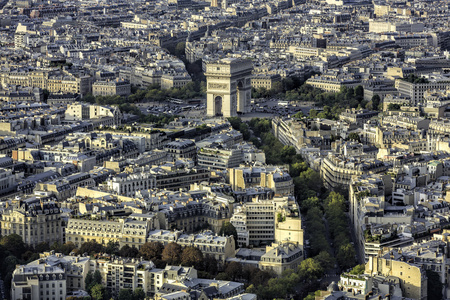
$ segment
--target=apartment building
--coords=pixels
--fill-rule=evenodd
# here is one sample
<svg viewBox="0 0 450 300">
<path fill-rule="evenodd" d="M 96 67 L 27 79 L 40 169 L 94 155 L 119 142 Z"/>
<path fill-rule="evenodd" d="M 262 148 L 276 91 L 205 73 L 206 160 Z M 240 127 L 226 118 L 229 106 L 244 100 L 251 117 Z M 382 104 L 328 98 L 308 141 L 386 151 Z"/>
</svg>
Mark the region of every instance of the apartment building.
<svg viewBox="0 0 450 300">
<path fill-rule="evenodd" d="M 65 233 L 66 235 L 66 242 L 72 242 L 79 247 L 85 242 L 94 241 L 98 243 L 106 245 L 110 241 L 115 242 L 119 242 L 120 246 L 127 245 L 131 247 L 134 246 L 138 249 L 145 243 L 147 235 L 150 230 L 156 229 L 160 227 L 158 214 L 132 214 L 127 217 L 121 218 L 102 218 L 99 216 L 86 216 L 71 218 L 69 219 Z"/>
<path fill-rule="evenodd" d="M 428 280 L 424 270 L 418 264 L 394 260 L 390 258 L 380 257 L 371 257 L 367 263 L 365 269 L 365 273 L 374 276 L 378 275 L 385 276 L 394 276 L 399 278 L 402 291 L 404 297 L 414 299 L 423 300 L 427 300 L 427 288 Z"/>
<path fill-rule="evenodd" d="M 182 202 L 176 200 L 172 203 L 159 206 L 159 211 L 165 214 L 167 220 L 168 228 L 174 230 L 183 230 L 189 233 L 197 231 L 206 226 L 216 233 L 219 233 L 224 222 L 229 222 L 233 212 L 233 207 L 231 203 L 235 200 L 231 197 L 227 197 L 224 195 L 209 195 L 206 197 L 192 193 L 189 198 Z"/>
<path fill-rule="evenodd" d="M 167 153 L 168 158 L 172 160 L 183 159 L 191 159 L 195 161 L 197 156 L 197 149 L 196 145 L 193 141 L 185 139 L 177 139 L 177 140 L 170 142 L 164 146 L 164 151 L 168 152 Z"/>
<path fill-rule="evenodd" d="M 50 245 L 56 242 L 61 244 L 63 241 L 63 222 L 61 216 L 61 211 L 56 202 L 56 198 L 52 196 L 50 197 L 33 197 L 22 200 L 16 200 L 8 207 L 4 211 L 1 217 L 1 231 L 3 236 L 14 234 L 21 236 L 24 243 L 33 247 L 41 243 L 47 243 Z"/>
<path fill-rule="evenodd" d="M 258 88 L 264 88 L 268 90 L 272 89 L 273 88 L 275 83 L 277 82 L 281 82 L 281 76 L 278 74 L 254 74 L 251 80 L 251 84 L 253 88 L 257 89 Z"/>
<path fill-rule="evenodd" d="M 177 88 L 179 89 L 183 87 L 189 83 L 193 81 L 192 80 L 191 76 L 187 73 L 179 73 L 177 74 L 163 74 L 161 77 L 161 89 L 166 89 Z"/>
<path fill-rule="evenodd" d="M 262 255 L 258 265 L 261 270 L 273 271 L 279 276 L 286 270 L 297 270 L 298 267 L 303 259 L 303 251 L 297 244 L 293 243 L 289 243 L 272 243 L 271 245 L 267 245 L 265 254 Z"/>
<path fill-rule="evenodd" d="M 369 21 L 369 32 L 383 33 L 384 32 L 422 32 L 424 28 L 424 24 L 422 23 L 406 22 L 400 22 L 384 20 L 373 20 Z"/>
<path fill-rule="evenodd" d="M 387 170 L 387 166 L 382 161 L 371 159 L 363 159 L 355 157 L 345 157 L 331 153 L 329 155 L 323 158 L 320 170 L 321 177 L 323 178 L 325 186 L 333 188 L 341 186 L 349 186 L 352 176 L 359 176 L 365 174 L 374 174 L 383 172 Z"/>
<path fill-rule="evenodd" d="M 131 84 L 126 80 L 121 80 L 117 79 L 119 80 L 103 81 L 96 81 L 96 82 L 92 84 L 92 92 L 93 96 L 115 96 L 117 95 L 126 97 L 127 96 L 131 94 Z"/>
<path fill-rule="evenodd" d="M 17 266 L 12 275 L 11 295 L 11 299 L 15 300 L 30 299 L 55 300 L 66 300 L 66 276 L 64 270 L 58 266 L 44 263 L 40 263 L 35 265 Z"/>
<path fill-rule="evenodd" d="M 399 95 L 406 96 L 411 99 L 411 105 L 417 106 L 426 102 L 424 97 L 426 92 L 432 90 L 443 90 L 450 89 L 450 79 L 446 77 L 442 76 L 435 75 L 431 76 L 423 83 L 412 83 L 402 79 L 395 80 L 395 88 L 399 91 Z"/>
<path fill-rule="evenodd" d="M 94 259 L 84 256 L 68 256 L 52 251 L 40 254 L 40 259 L 32 262 L 27 265 L 17 266 L 13 274 L 11 293 L 13 295 L 12 299 L 66 299 L 65 297 L 85 288 L 85 278 L 89 272 L 99 271 L 102 278 L 102 285 L 111 293 L 113 297 L 117 297 L 121 289 L 129 289 L 133 291 L 137 288 L 141 288 L 147 296 L 152 296 L 161 289 L 164 284 L 176 282 L 181 285 L 185 280 L 197 279 L 197 270 L 187 267 L 167 266 L 163 269 L 156 268 L 152 262 L 139 259 L 115 257 L 101 257 Z"/>
<path fill-rule="evenodd" d="M 237 167 L 243 160 L 243 153 L 241 149 L 224 149 L 220 147 L 207 147 L 203 148 L 200 148 L 198 152 L 198 165 L 205 168 L 210 169 L 225 170 L 229 168 Z"/>
<path fill-rule="evenodd" d="M 93 124 L 95 128 L 101 125 L 110 127 L 117 126 L 121 125 L 122 117 L 120 110 L 116 107 L 103 106 L 84 103 L 75 103 L 68 106 L 65 115 L 65 120 L 69 121 L 90 120 Z"/>
<path fill-rule="evenodd" d="M 151 168 L 151 174 L 155 177 L 156 181 L 156 187 L 160 189 L 173 190 L 179 191 L 181 189 L 188 189 L 191 185 L 196 183 L 200 183 L 204 181 L 209 182 L 211 176 L 211 172 L 205 169 L 187 166 L 184 168 L 179 169 L 175 167 L 170 163 Z"/>
<path fill-rule="evenodd" d="M 219 236 L 215 235 L 211 232 L 207 232 L 195 234 L 185 234 L 180 231 L 156 230 L 148 232 L 147 242 L 159 242 L 165 245 L 169 243 L 174 242 L 184 247 L 191 246 L 198 248 L 204 254 L 215 258 L 217 261 L 224 262 L 229 258 L 235 257 L 235 242 L 233 236 Z"/>
<path fill-rule="evenodd" d="M 88 94 L 91 90 L 91 80 L 90 76 L 81 74 L 77 75 L 72 74 L 66 71 L 55 70 L 51 71 L 45 70 L 35 70 L 37 71 L 23 72 L 15 71 L 0 73 L 0 81 L 2 81 L 8 85 L 18 85 L 26 87 L 36 87 L 47 90 L 52 93 L 75 93 L 83 95 L 81 96 Z"/>
<path fill-rule="evenodd" d="M 234 190 L 243 190 L 247 188 L 260 186 L 272 189 L 276 195 L 284 196 L 293 195 L 294 191 L 294 187 L 293 180 L 286 169 L 275 166 L 270 166 L 262 167 L 254 166 L 252 167 L 240 167 L 228 169 L 229 182 Z"/>
<path fill-rule="evenodd" d="M 107 182 L 108 188 L 116 193 L 120 195 L 124 195 L 130 197 L 134 197 L 137 191 L 149 189 L 152 189 L 156 187 L 156 177 L 152 174 L 149 173 L 144 171 L 138 172 L 122 172 L 117 174 Z"/>
<path fill-rule="evenodd" d="M 319 88 L 325 91 L 330 92 L 339 92 L 342 87 L 354 88 L 361 84 L 361 80 L 352 77 L 348 75 L 342 74 L 326 74 L 322 75 L 317 75 L 308 79 L 305 83 L 317 88 Z"/>
<path fill-rule="evenodd" d="M 271 244 L 275 239 L 277 213 L 283 214 L 281 209 L 291 212 L 298 209 L 297 205 L 292 197 L 276 197 L 268 200 L 253 199 L 253 202 L 247 202 L 237 207 L 230 221 L 236 228 L 238 236 L 238 245 L 242 246 L 255 245 L 253 246 L 267 245 Z M 283 237 L 283 233 L 279 232 L 278 236 Z M 299 228 L 293 228 L 294 230 L 299 230 Z M 296 225 L 302 225 L 297 223 Z"/>
<path fill-rule="evenodd" d="M 378 111 L 371 111 L 363 109 L 359 110 L 353 109 L 347 109 L 339 115 L 339 120 L 360 125 L 367 120 L 378 115 Z"/>
</svg>

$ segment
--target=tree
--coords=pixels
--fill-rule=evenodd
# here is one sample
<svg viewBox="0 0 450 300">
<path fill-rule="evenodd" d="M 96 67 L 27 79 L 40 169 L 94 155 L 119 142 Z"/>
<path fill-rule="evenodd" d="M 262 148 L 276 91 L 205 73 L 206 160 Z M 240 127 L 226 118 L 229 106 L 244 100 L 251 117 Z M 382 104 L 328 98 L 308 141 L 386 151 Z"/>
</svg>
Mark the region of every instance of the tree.
<svg viewBox="0 0 450 300">
<path fill-rule="evenodd" d="M 426 274 L 428 278 L 427 292 L 428 298 L 429 299 L 443 299 L 443 293 L 442 295 L 443 287 L 439 273 L 436 272 L 432 270 L 426 270 Z"/>
<path fill-rule="evenodd" d="M 360 136 L 355 132 L 353 132 L 349 134 L 347 139 L 350 140 L 356 141 L 360 142 Z"/>
<path fill-rule="evenodd" d="M 105 248 L 105 252 L 111 255 L 113 254 L 117 254 L 119 251 L 119 242 L 115 242 L 111 240 L 107 243 L 107 244 Z"/>
<path fill-rule="evenodd" d="M 359 264 L 361 265 L 356 265 L 349 273 L 353 275 L 360 275 L 364 274 L 365 270 L 365 265 L 363 264 Z"/>
<path fill-rule="evenodd" d="M 387 108 L 388 108 L 389 111 L 398 110 L 400 110 L 400 106 L 399 104 L 391 103 L 390 103 Z"/>
<path fill-rule="evenodd" d="M 174 242 L 171 242 L 166 245 L 162 253 L 162 260 L 166 262 L 167 264 L 172 265 L 177 265 L 181 262 L 181 257 L 182 249 L 180 245 Z"/>
<path fill-rule="evenodd" d="M 359 101 L 361 101 L 364 97 L 364 88 L 360 85 L 359 85 L 355 88 L 354 92 L 355 98 Z"/>
<path fill-rule="evenodd" d="M 35 248 L 35 251 L 39 253 L 42 253 L 46 251 L 50 250 L 50 247 L 48 243 L 46 242 L 42 242 L 38 244 L 37 244 Z"/>
<path fill-rule="evenodd" d="M 100 284 L 96 284 L 96 285 L 92 287 L 91 292 L 92 299 L 97 300 L 104 300 L 106 296 L 106 292 L 104 287 Z"/>
<path fill-rule="evenodd" d="M 120 289 L 118 296 L 118 300 L 133 300 L 132 293 L 130 289 Z"/>
<path fill-rule="evenodd" d="M 318 255 L 313 258 L 318 261 L 322 268 L 322 269 L 327 270 L 333 269 L 334 263 L 335 263 L 334 259 L 330 254 L 328 251 L 321 251 Z"/>
<path fill-rule="evenodd" d="M 94 255 L 94 254 L 103 252 L 104 248 L 101 244 L 97 243 L 95 240 L 91 240 L 82 244 L 79 250 L 80 254 L 87 253 L 90 255 Z"/>
<path fill-rule="evenodd" d="M 293 115 L 294 118 L 298 118 L 301 119 L 305 117 L 304 113 L 302 111 L 298 111 L 297 113 Z"/>
<path fill-rule="evenodd" d="M 337 255 L 337 260 L 342 269 L 347 269 L 355 265 L 355 257 L 356 253 L 354 247 L 349 243 L 346 244 L 341 246 L 340 245 Z"/>
<path fill-rule="evenodd" d="M 229 222 L 224 222 L 219 232 L 219 235 L 224 236 L 232 236 L 234 237 L 235 245 L 236 245 L 238 239 L 237 238 L 237 231 L 233 224 L 232 224 Z"/>
<path fill-rule="evenodd" d="M 282 149 L 281 153 L 279 155 L 281 156 L 281 160 L 285 163 L 290 164 L 292 163 L 292 157 L 296 155 L 296 149 L 292 146 L 284 146 Z"/>
<path fill-rule="evenodd" d="M 184 56 L 185 54 L 185 42 L 180 42 L 176 45 L 175 50 L 175 55 L 178 57 Z"/>
<path fill-rule="evenodd" d="M 226 274 L 234 281 L 242 276 L 242 266 L 240 263 L 236 262 L 232 261 L 234 262 L 229 263 L 226 268 L 225 271 Z"/>
<path fill-rule="evenodd" d="M 203 260 L 203 255 L 201 251 L 197 248 L 192 246 L 187 246 L 189 247 L 184 248 L 181 257 L 181 264 L 184 266 L 194 266 L 198 270 L 200 266 L 201 267 Z"/>
<path fill-rule="evenodd" d="M 375 96 L 374 94 L 371 100 L 372 102 L 372 110 L 379 110 L 379 107 L 381 103 L 381 99 L 379 95 L 375 94 Z"/>
<path fill-rule="evenodd" d="M 268 281 L 269 279 L 273 277 L 273 274 L 269 273 L 268 271 L 257 269 L 252 275 L 250 282 L 255 286 L 265 285 Z"/>
<path fill-rule="evenodd" d="M 128 257 L 133 258 L 138 256 L 139 255 L 139 251 L 135 246 L 131 247 L 127 245 L 124 245 L 119 251 L 119 255 L 123 257 Z"/>
<path fill-rule="evenodd" d="M 89 292 L 90 293 L 94 286 L 98 285 L 102 283 L 102 279 L 101 274 L 99 270 L 94 271 L 96 272 L 89 271 L 85 278 L 85 285 L 87 292 Z"/>
<path fill-rule="evenodd" d="M 203 270 L 207 271 L 208 273 L 213 275 L 217 274 L 218 270 L 218 263 L 216 259 L 213 255 L 205 255 L 203 261 L 204 267 L 203 265 Z"/>
<path fill-rule="evenodd" d="M 136 288 L 133 292 L 132 296 L 132 300 L 144 300 L 145 298 L 145 293 L 143 289 L 141 288 Z"/>
<path fill-rule="evenodd" d="M 69 255 L 72 251 L 76 249 L 76 245 L 72 242 L 69 241 L 62 245 L 61 252 L 66 255 Z"/>
<path fill-rule="evenodd" d="M 163 244 L 159 242 L 146 242 L 145 244 L 141 246 L 139 252 L 142 257 L 147 260 L 151 260 L 160 259 L 164 248 Z"/>
<path fill-rule="evenodd" d="M 323 269 L 318 261 L 312 258 L 306 258 L 308 259 L 302 261 L 299 267 L 299 268 L 298 272 L 300 277 L 305 280 L 311 281 L 315 280 L 319 278 L 323 275 Z"/>
<path fill-rule="evenodd" d="M 321 206 L 321 202 L 318 197 L 314 196 L 315 197 L 310 197 L 305 200 L 304 199 L 301 203 L 301 208 L 304 213 L 307 213 L 309 210 L 310 209 L 314 207 L 320 208 Z"/>
<path fill-rule="evenodd" d="M 4 247 L 6 251 L 10 251 L 8 252 L 15 254 L 13 255 L 21 256 L 26 250 L 26 248 L 21 236 L 20 236 L 16 234 L 11 234 L 1 238 L 0 243 L 0 245 Z"/>
<path fill-rule="evenodd" d="M 318 114 L 317 110 L 313 109 L 312 108 L 309 112 L 309 117 L 312 118 L 316 118 Z"/>
</svg>

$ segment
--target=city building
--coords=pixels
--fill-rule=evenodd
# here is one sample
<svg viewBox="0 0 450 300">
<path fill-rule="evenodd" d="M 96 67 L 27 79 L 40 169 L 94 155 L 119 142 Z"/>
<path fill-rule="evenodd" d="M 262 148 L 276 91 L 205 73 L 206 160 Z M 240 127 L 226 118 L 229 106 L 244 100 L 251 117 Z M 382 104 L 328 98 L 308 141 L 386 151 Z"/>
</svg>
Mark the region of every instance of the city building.
<svg viewBox="0 0 450 300">
<path fill-rule="evenodd" d="M 35 247 L 39 244 L 46 243 L 50 245 L 54 243 L 63 243 L 63 237 L 64 222 L 61 217 L 61 211 L 57 204 L 57 200 L 54 196 L 46 197 L 37 197 L 15 200 L 9 207 L 5 209 L 1 217 L 1 227 L 2 235 L 5 236 L 12 234 L 16 234 L 21 237 L 25 244 Z"/>
<path fill-rule="evenodd" d="M 110 81 L 96 81 L 96 82 L 92 84 L 92 92 L 93 96 L 116 96 L 116 95 L 125 97 L 131 94 L 131 85 L 128 81 L 124 80 L 112 80 Z"/>
</svg>

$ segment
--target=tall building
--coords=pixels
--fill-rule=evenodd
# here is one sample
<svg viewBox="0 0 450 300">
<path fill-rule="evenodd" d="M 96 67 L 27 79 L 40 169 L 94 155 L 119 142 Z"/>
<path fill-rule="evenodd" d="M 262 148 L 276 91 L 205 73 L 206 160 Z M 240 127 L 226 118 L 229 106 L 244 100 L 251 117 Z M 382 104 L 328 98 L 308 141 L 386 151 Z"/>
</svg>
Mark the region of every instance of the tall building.
<svg viewBox="0 0 450 300">
<path fill-rule="evenodd" d="M 11 299 L 16 300 L 32 300 L 36 299 L 49 300 L 62 300 L 66 299 L 66 277 L 65 272 L 62 268 L 44 263 L 44 264 L 20 266 L 15 269 L 12 276 Z"/>
<path fill-rule="evenodd" d="M 427 299 L 427 285 L 428 281 L 424 270 L 418 264 L 377 257 L 370 257 L 365 267 L 365 273 L 373 276 L 378 275 L 383 276 L 398 277 L 400 281 L 400 285 L 402 289 L 403 295 L 406 298 L 422 300 Z"/>
<path fill-rule="evenodd" d="M 249 113 L 251 96 L 251 82 L 253 65 L 251 61 L 232 58 L 227 58 L 216 62 L 208 63 L 206 67 L 207 87 L 207 116 L 214 116 L 220 115 L 227 117 L 237 116 L 237 112 L 244 113 Z"/>
<path fill-rule="evenodd" d="M 72 121 L 89 120 L 96 125 L 112 126 L 116 126 L 121 125 L 122 115 L 118 107 L 114 107 L 94 105 L 83 103 L 75 103 L 68 106 L 65 113 L 65 117 L 66 121 Z"/>
<path fill-rule="evenodd" d="M 34 247 L 39 244 L 44 242 L 50 245 L 56 242 L 62 243 L 63 232 L 63 228 L 60 210 L 55 202 L 56 198 L 48 198 L 50 197 L 41 198 L 33 197 L 28 199 L 19 201 L 8 207 L 3 213 L 1 217 L 1 230 L 2 236 L 13 234 L 17 234 L 22 237 L 24 243 Z"/>
</svg>

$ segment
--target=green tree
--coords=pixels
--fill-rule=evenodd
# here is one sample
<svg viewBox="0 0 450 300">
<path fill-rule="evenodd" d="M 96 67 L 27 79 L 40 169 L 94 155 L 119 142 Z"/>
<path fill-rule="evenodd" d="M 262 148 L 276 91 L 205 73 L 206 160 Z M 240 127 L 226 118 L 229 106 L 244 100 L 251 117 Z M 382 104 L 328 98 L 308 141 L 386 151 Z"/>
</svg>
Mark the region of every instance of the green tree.
<svg viewBox="0 0 450 300">
<path fill-rule="evenodd" d="M 120 289 L 118 296 L 118 300 L 133 300 L 132 293 L 130 289 Z"/>
<path fill-rule="evenodd" d="M 360 137 L 358 133 L 353 132 L 349 134 L 347 139 L 350 140 L 356 141 L 360 142 Z"/>
<path fill-rule="evenodd" d="M 231 125 L 233 129 L 238 130 L 240 130 L 240 126 L 242 123 L 242 122 L 241 118 L 237 117 L 230 117 L 227 119 L 230 124 Z"/>
<path fill-rule="evenodd" d="M 323 275 L 323 269 L 318 261 L 312 258 L 306 258 L 308 259 L 302 261 L 299 267 L 298 273 L 299 273 L 300 278 L 304 279 L 305 280 L 311 281 L 315 280 L 319 278 Z"/>
<path fill-rule="evenodd" d="M 361 101 L 364 97 L 364 88 L 360 85 L 359 85 L 355 88 L 354 92 L 355 98 L 359 101 Z"/>
<path fill-rule="evenodd" d="M 35 251 L 39 253 L 42 253 L 46 251 L 50 250 L 50 247 L 48 243 L 46 242 L 42 242 L 38 244 L 37 244 L 35 248 Z"/>
<path fill-rule="evenodd" d="M 233 236 L 234 238 L 235 244 L 237 244 L 237 231 L 233 224 L 232 224 L 229 222 L 226 222 L 222 223 L 222 226 L 219 232 L 219 235 L 224 236 Z"/>
<path fill-rule="evenodd" d="M 335 261 L 328 251 L 321 251 L 318 255 L 313 258 L 317 261 L 318 261 L 323 270 L 328 270 L 333 269 Z"/>
<path fill-rule="evenodd" d="M 85 278 L 85 284 L 86 290 L 89 294 L 90 293 L 94 286 L 98 285 L 102 283 L 102 279 L 101 274 L 99 270 L 94 271 L 96 272 L 89 271 Z"/>
<path fill-rule="evenodd" d="M 312 118 L 316 118 L 318 114 L 317 110 L 313 109 L 312 108 L 309 112 L 309 117 Z"/>
<path fill-rule="evenodd" d="M 242 275 L 242 266 L 240 263 L 236 262 L 233 261 L 228 264 L 225 270 L 225 272 L 231 279 L 231 280 L 235 281 L 241 277 Z"/>
<path fill-rule="evenodd" d="M 359 264 L 361 265 L 356 265 L 349 273 L 353 275 L 360 275 L 364 274 L 365 270 L 365 265 L 363 264 Z"/>
<path fill-rule="evenodd" d="M 315 295 L 314 293 L 310 293 L 304 298 L 302 299 L 304 300 L 315 300 Z"/>
<path fill-rule="evenodd" d="M 0 245 L 4 247 L 5 249 L 11 253 L 20 257 L 26 250 L 26 248 L 21 236 L 20 236 L 16 234 L 11 234 L 9 235 L 3 236 L 0 241 Z"/>
<path fill-rule="evenodd" d="M 111 241 L 108 242 L 105 249 L 105 252 L 111 255 L 114 254 L 118 254 L 119 250 L 119 242 L 115 242 L 111 240 Z"/>
<path fill-rule="evenodd" d="M 97 300 L 104 300 L 106 296 L 106 292 L 104 287 L 100 284 L 96 284 L 96 285 L 92 287 L 91 291 L 91 295 L 92 299 Z"/>
<path fill-rule="evenodd" d="M 166 262 L 167 264 L 172 265 L 178 265 L 181 261 L 181 259 L 182 249 L 180 245 L 174 242 L 171 242 L 166 245 L 162 253 L 162 260 Z"/>
<path fill-rule="evenodd" d="M 337 254 L 337 260 L 342 269 L 347 269 L 355 265 L 355 257 L 356 253 L 354 247 L 349 243 L 346 244 L 341 246 L 340 247 Z"/>
<path fill-rule="evenodd" d="M 175 50 L 175 54 L 177 57 L 181 57 L 185 55 L 185 46 L 186 46 L 185 42 L 180 42 L 176 45 Z"/>
<path fill-rule="evenodd" d="M 303 119 L 305 116 L 303 112 L 302 111 L 298 111 L 297 113 L 292 116 L 295 118 Z"/>
<path fill-rule="evenodd" d="M 143 289 L 141 288 L 136 288 L 133 292 L 132 296 L 132 300 L 144 300 L 145 298 L 145 293 Z"/>
<path fill-rule="evenodd" d="M 69 241 L 62 245 L 62 246 L 61 250 L 63 254 L 68 255 L 73 251 L 76 249 L 76 245 L 72 242 Z"/>
<path fill-rule="evenodd" d="M 390 103 L 387 108 L 388 108 L 389 111 L 398 110 L 400 110 L 400 105 L 398 104 Z"/>
<path fill-rule="evenodd" d="M 124 245 L 119 251 L 119 255 L 123 257 L 128 257 L 133 258 L 138 257 L 139 253 L 139 251 L 134 245 L 131 247 L 127 245 Z"/>
<path fill-rule="evenodd" d="M 204 256 L 203 265 L 204 263 L 203 270 L 204 270 L 210 274 L 214 275 L 217 274 L 218 270 L 218 262 L 214 256 L 212 255 L 206 255 Z"/>
<path fill-rule="evenodd" d="M 439 273 L 436 272 L 432 270 L 426 270 L 426 274 L 428 278 L 427 292 L 428 298 L 429 299 L 443 299 L 443 295 L 442 290 L 443 292 L 443 286 Z"/>
<path fill-rule="evenodd" d="M 372 110 L 378 110 L 380 109 L 381 99 L 379 95 L 375 94 L 375 96 L 374 94 L 371 100 L 372 102 Z"/>
<path fill-rule="evenodd" d="M 304 213 L 306 213 L 310 210 L 309 209 L 316 207 L 316 208 L 320 208 L 321 206 L 321 201 L 318 197 L 314 196 L 315 197 L 310 197 L 306 199 L 301 202 L 301 208 Z"/>
</svg>

